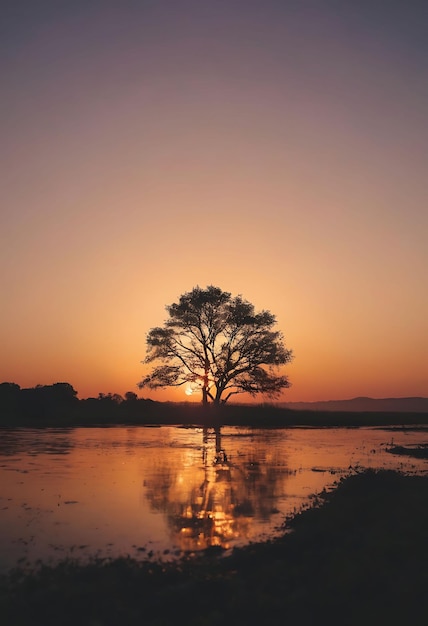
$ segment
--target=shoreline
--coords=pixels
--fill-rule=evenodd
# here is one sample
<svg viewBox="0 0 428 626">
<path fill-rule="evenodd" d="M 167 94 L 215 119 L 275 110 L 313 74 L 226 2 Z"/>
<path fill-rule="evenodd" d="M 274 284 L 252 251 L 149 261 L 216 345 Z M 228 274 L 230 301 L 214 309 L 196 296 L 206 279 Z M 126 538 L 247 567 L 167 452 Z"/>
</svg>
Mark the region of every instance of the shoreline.
<svg viewBox="0 0 428 626">
<path fill-rule="evenodd" d="M 291 620 L 301 625 L 312 624 L 422 624 L 428 607 L 426 597 L 428 548 L 425 534 L 428 524 L 427 477 L 408 476 L 395 472 L 370 470 L 341 479 L 334 489 L 317 497 L 313 507 L 299 513 L 284 527 L 284 534 L 277 539 L 237 549 L 229 556 L 218 558 L 219 551 L 210 548 L 203 556 L 172 563 L 135 562 L 131 559 L 96 560 L 85 566 L 68 560 L 55 567 L 43 566 L 31 575 L 18 570 L 0 579 L 0 610 L 9 626 L 31 626 L 61 624 L 146 625 L 171 624 L 281 624 Z"/>
<path fill-rule="evenodd" d="M 64 410 L 56 406 L 54 411 L 31 414 L 10 414 L 3 412 L 0 416 L 0 428 L 27 427 L 45 428 L 62 427 L 142 426 L 175 426 L 212 428 L 226 426 L 236 426 L 254 428 L 323 427 L 342 427 L 349 428 L 366 426 L 381 427 L 428 427 L 428 413 L 392 412 L 316 411 L 285 409 L 268 406 L 241 407 L 233 405 L 219 408 L 185 407 L 166 403 L 153 406 L 124 408 L 120 405 L 104 409 L 100 407 L 95 411 L 89 411 L 84 409 Z"/>
</svg>

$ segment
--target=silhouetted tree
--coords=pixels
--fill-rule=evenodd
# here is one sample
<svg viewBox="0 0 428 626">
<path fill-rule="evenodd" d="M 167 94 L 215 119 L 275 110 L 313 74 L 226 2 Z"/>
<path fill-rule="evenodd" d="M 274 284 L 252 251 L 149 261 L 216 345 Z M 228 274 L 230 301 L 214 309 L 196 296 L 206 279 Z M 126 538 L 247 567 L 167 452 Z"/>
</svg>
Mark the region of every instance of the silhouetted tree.
<svg viewBox="0 0 428 626">
<path fill-rule="evenodd" d="M 49 386 L 45 386 L 45 389 L 48 391 L 52 398 L 55 398 L 57 402 L 65 404 L 74 404 L 77 399 L 77 392 L 70 383 L 63 382 L 59 382 Z"/>
<path fill-rule="evenodd" d="M 18 396 L 20 391 L 20 387 L 17 383 L 3 382 L 0 385 L 0 401 L 7 401 L 11 398 L 14 398 Z"/>
<path fill-rule="evenodd" d="M 77 393 L 69 383 L 63 382 L 59 382 L 52 385 L 37 385 L 32 388 L 20 389 L 19 408 L 19 412 L 24 416 L 40 419 L 47 418 L 51 419 L 57 416 L 59 419 L 65 415 L 73 413 L 79 403 Z"/>
<path fill-rule="evenodd" d="M 120 394 L 114 393 L 103 394 L 101 391 L 98 396 L 98 400 L 103 402 L 106 404 L 113 404 L 117 405 L 121 404 L 124 400 L 122 396 Z"/>
<path fill-rule="evenodd" d="M 138 397 L 136 393 L 131 391 L 127 391 L 124 396 L 126 401 L 129 402 L 134 402 L 138 400 Z"/>
<path fill-rule="evenodd" d="M 147 336 L 147 354 L 143 363 L 159 362 L 151 372 L 137 385 L 141 388 L 147 386 L 154 389 L 189 384 L 192 391 L 201 390 L 203 404 L 226 402 L 233 394 L 248 393 L 254 396 L 261 393 L 273 398 L 290 385 L 287 377 L 278 373 L 278 367 L 291 361 L 292 352 L 285 347 L 282 334 L 272 329 L 276 324 L 276 317 L 268 311 L 255 312 L 253 305 L 239 296 L 234 297 L 215 286 L 208 286 L 205 290 L 198 287 L 180 297 L 179 302 L 166 307 L 169 317 L 162 327 L 151 328 Z"/>
<path fill-rule="evenodd" d="M 4 382 L 0 384 L 0 421 L 4 418 L 9 418 L 16 415 L 19 411 L 21 390 L 19 385 L 14 383 Z"/>
</svg>

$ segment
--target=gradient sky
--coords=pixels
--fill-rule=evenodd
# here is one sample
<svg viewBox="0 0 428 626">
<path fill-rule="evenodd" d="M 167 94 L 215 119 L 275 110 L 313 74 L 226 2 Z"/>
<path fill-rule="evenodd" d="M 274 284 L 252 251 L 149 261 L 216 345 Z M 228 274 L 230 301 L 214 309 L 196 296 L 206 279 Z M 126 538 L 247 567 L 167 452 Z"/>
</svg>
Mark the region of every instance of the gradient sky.
<svg viewBox="0 0 428 626">
<path fill-rule="evenodd" d="M 214 284 L 274 313 L 296 360 L 286 368 L 293 386 L 281 397 L 285 401 L 340 399 L 363 395 L 376 397 L 428 395 L 428 177 L 428 2 L 420 0 L 116 0 L 16 0 L 3 6 L 0 30 L 1 106 L 0 327 L 0 381 L 16 382 L 23 387 L 67 380 L 83 398 L 100 393 L 134 391 L 143 374 L 146 332 L 166 319 L 164 306 L 195 286 Z M 184 390 L 139 394 L 156 399 L 185 399 Z"/>
</svg>

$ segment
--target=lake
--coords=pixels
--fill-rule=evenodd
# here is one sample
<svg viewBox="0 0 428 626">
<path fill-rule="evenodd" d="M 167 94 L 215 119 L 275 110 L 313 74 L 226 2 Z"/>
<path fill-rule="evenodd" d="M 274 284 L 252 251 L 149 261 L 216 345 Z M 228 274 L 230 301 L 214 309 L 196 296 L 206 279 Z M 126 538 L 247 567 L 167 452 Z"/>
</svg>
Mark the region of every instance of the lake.
<svg viewBox="0 0 428 626">
<path fill-rule="evenodd" d="M 220 430 L 196 428 L 131 426 L 127 427 L 51 429 L 0 429 L 0 571 L 5 572 L 17 565 L 32 566 L 39 560 L 52 563 L 68 557 L 84 560 L 94 556 L 102 558 L 128 555 L 134 558 L 172 559 L 217 545 L 226 549 L 264 540 L 279 533 L 286 518 L 311 504 L 314 495 L 333 486 L 340 477 L 365 468 L 390 468 L 418 474 L 428 474 L 428 460 L 388 454 L 387 449 L 391 444 L 407 446 L 428 443 L 428 429 L 326 428 L 251 429 L 226 427 Z"/>
</svg>

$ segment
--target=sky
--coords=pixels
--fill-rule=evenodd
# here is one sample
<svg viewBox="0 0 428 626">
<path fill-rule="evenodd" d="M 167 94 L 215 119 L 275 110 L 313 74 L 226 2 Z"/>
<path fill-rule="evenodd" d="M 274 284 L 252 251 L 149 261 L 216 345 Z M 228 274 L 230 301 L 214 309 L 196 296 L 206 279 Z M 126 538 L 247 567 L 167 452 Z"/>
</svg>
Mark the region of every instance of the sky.
<svg viewBox="0 0 428 626">
<path fill-rule="evenodd" d="M 143 376 L 146 333 L 166 320 L 165 307 L 196 286 L 215 285 L 274 313 L 295 360 L 285 368 L 292 386 L 281 395 L 281 401 L 309 401 L 363 397 L 428 396 L 428 176 L 428 4 L 421 0 L 69 0 L 10 0 L 3 9 L 0 30 L 0 169 L 0 379 L 26 387 L 68 381 L 82 397 L 130 391 L 159 400 L 185 400 L 184 389 L 153 392 L 135 387 Z"/>
</svg>

